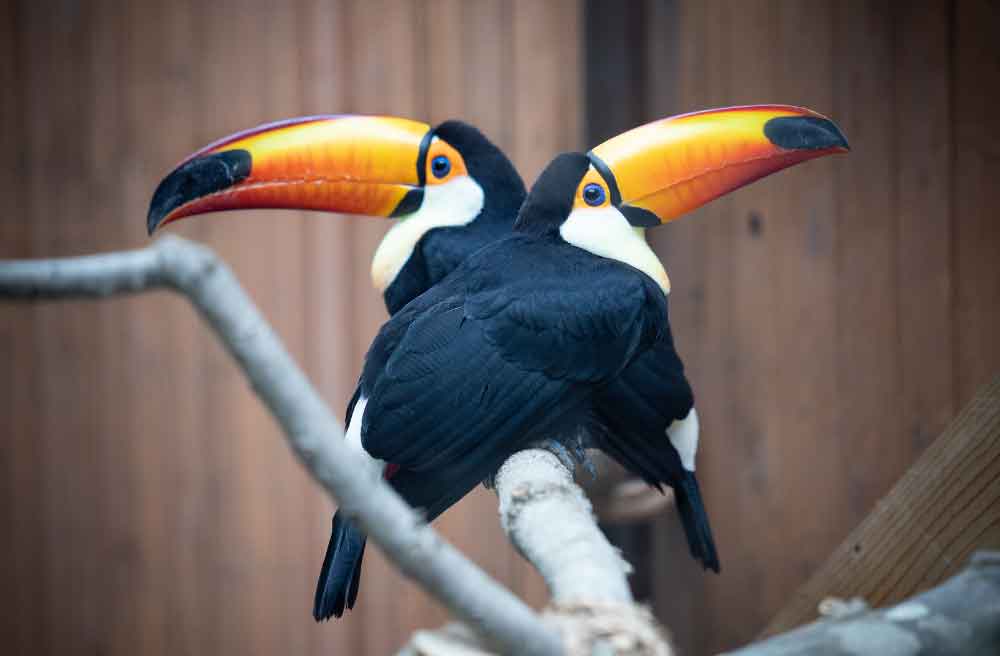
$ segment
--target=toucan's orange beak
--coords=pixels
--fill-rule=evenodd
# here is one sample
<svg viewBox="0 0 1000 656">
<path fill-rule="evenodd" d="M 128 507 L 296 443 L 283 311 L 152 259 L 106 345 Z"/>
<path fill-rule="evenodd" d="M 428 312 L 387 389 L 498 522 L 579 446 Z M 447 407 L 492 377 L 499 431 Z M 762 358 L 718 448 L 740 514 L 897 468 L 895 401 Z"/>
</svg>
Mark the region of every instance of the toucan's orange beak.
<svg viewBox="0 0 1000 656">
<path fill-rule="evenodd" d="M 423 158 L 431 138 L 430 125 L 401 118 L 344 115 L 308 117 L 264 125 L 217 141 L 185 160 L 157 186 L 146 221 L 149 233 L 166 224 L 187 216 L 224 210 L 258 208 L 304 209 L 387 217 L 413 212 L 423 199 Z"/>
<path fill-rule="evenodd" d="M 593 149 L 589 156 L 611 188 L 611 200 L 634 225 L 650 226 L 668 222 L 720 196 L 777 171 L 807 160 L 850 150 L 845 137 L 832 121 L 810 110 L 793 106 L 762 105 L 715 109 L 663 119 L 639 127 L 612 138 Z"/>
</svg>

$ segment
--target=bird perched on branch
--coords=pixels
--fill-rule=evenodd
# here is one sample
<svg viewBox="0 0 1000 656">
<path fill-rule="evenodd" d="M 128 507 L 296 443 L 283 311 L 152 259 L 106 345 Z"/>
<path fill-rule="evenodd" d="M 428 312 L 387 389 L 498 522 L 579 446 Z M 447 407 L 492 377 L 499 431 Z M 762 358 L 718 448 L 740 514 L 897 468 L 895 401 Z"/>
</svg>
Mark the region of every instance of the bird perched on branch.
<svg viewBox="0 0 1000 656">
<path fill-rule="evenodd" d="M 718 572 L 718 559 L 694 471 L 699 426 L 691 392 L 672 342 L 667 317 L 668 275 L 644 240 L 643 229 L 672 219 L 742 185 L 798 162 L 846 149 L 846 141 L 831 121 L 807 110 L 784 106 L 760 106 L 707 111 L 655 122 L 613 138 L 587 154 L 566 154 L 553 161 L 535 184 L 511 231 L 512 203 L 523 190 L 516 172 L 499 150 L 479 142 L 475 152 L 446 141 L 452 134 L 481 135 L 463 124 L 445 123 L 434 131 L 403 119 L 338 117 L 275 124 L 213 144 L 183 163 L 157 190 L 149 216 L 149 230 L 185 215 L 244 207 L 294 207 L 404 217 L 377 250 L 372 274 L 394 315 L 376 337 L 348 412 L 347 437 L 412 505 L 424 508 L 432 520 L 495 470 L 513 452 L 539 440 L 575 440 L 582 434 L 653 486 L 672 486 L 693 557 Z M 314 615 L 321 620 L 353 606 L 357 594 L 365 536 L 338 513 L 318 586 Z M 437 193 L 428 185 L 443 171 Z M 349 121 L 356 132 L 341 131 Z"/>
</svg>

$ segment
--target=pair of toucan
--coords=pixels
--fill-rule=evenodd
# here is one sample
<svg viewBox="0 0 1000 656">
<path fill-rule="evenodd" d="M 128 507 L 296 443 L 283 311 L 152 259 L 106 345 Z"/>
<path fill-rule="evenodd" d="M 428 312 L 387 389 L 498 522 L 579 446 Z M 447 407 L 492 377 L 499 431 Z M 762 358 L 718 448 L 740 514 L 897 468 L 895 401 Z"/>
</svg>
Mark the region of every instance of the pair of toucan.
<svg viewBox="0 0 1000 656">
<path fill-rule="evenodd" d="M 659 120 L 614 137 L 589 152 L 560 154 L 547 166 L 529 192 L 506 156 L 474 127 L 452 120 L 436 127 L 392 117 L 319 116 L 270 124 L 217 141 L 185 160 L 156 189 L 148 216 L 149 231 L 182 217 L 219 210 L 255 208 L 295 208 L 389 217 L 396 220 L 373 256 L 372 277 L 392 315 L 370 346 L 358 386 L 347 408 L 347 438 L 410 504 L 434 518 L 491 475 L 512 452 L 542 440 L 587 441 L 654 486 L 671 485 L 692 554 L 704 567 L 718 571 L 719 561 L 695 475 L 698 424 L 692 393 L 672 341 L 667 312 L 668 276 L 645 240 L 644 228 L 662 224 L 740 186 L 802 161 L 847 150 L 846 138 L 830 120 L 804 108 L 771 105 L 718 109 Z M 356 601 L 365 536 L 338 511 L 316 591 L 314 615 L 318 620 L 340 615 Z"/>
</svg>

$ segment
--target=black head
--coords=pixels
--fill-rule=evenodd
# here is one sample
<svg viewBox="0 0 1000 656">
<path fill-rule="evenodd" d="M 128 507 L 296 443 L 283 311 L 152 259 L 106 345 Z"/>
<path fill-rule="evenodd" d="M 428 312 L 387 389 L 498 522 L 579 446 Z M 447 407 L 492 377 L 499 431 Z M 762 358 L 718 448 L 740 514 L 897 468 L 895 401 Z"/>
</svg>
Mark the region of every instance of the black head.
<svg viewBox="0 0 1000 656">
<path fill-rule="evenodd" d="M 495 218 L 510 224 L 511 218 L 515 216 L 526 196 L 525 186 L 515 167 L 503 152 L 481 132 L 473 126 L 458 120 L 449 120 L 440 124 L 432 130 L 433 134 L 448 143 L 460 153 L 470 176 L 482 187 L 485 195 L 483 218 Z"/>
<path fill-rule="evenodd" d="M 560 154 L 548 164 L 532 187 L 519 212 L 514 230 L 536 234 L 544 234 L 557 231 L 573 209 L 579 184 L 592 164 L 586 154 L 573 152 Z"/>
</svg>

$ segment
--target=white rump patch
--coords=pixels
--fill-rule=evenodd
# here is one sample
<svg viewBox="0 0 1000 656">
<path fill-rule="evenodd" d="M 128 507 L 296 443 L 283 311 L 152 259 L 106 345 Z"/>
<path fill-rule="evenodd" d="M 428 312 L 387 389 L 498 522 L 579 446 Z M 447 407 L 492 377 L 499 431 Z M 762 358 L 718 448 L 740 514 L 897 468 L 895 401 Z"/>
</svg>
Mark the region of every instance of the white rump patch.
<svg viewBox="0 0 1000 656">
<path fill-rule="evenodd" d="M 674 448 L 678 451 L 682 465 L 686 469 L 691 472 L 695 472 L 695 462 L 699 433 L 699 424 L 696 411 L 694 406 L 684 419 L 674 421 L 666 430 L 667 435 Z"/>
<path fill-rule="evenodd" d="M 368 399 L 364 397 L 360 397 L 354 407 L 347 428 L 345 438 L 346 442 L 359 453 L 365 457 L 371 464 L 372 468 L 381 473 L 386 463 L 369 455 L 362 445 L 361 432 L 364 414 Z"/>
<path fill-rule="evenodd" d="M 393 219 L 393 225 L 382 240 L 373 257 L 371 273 L 374 286 L 382 293 L 388 288 L 410 257 L 416 244 L 428 230 L 438 227 L 466 225 L 474 220 L 482 211 L 485 195 L 479 184 L 469 176 L 463 175 L 442 184 L 425 186 L 421 206 L 411 214 Z"/>
<path fill-rule="evenodd" d="M 670 284 L 667 274 L 661 262 L 649 246 L 645 237 L 645 229 L 632 226 L 617 208 L 611 206 L 600 208 L 580 208 L 573 211 L 560 227 L 560 234 L 565 241 L 599 256 L 615 259 L 642 271 L 654 280 L 663 290 L 665 294 L 669 294 Z"/>
</svg>

